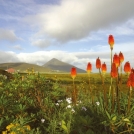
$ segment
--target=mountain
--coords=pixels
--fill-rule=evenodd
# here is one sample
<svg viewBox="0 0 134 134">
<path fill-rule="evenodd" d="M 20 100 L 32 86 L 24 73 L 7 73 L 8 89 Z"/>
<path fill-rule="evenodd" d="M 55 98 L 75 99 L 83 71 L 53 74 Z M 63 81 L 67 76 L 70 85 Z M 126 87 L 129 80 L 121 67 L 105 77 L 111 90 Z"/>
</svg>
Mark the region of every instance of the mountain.
<svg viewBox="0 0 134 134">
<path fill-rule="evenodd" d="M 76 66 L 74 66 L 72 65 L 61 61 L 55 58 L 52 59 L 43 65 L 43 67 L 49 68 L 56 71 L 65 72 L 70 72 L 71 68 L 74 67 Z M 76 67 L 78 74 L 79 73 L 85 73 L 86 71 Z"/>
<path fill-rule="evenodd" d="M 51 71 L 51 69 L 36 65 L 35 64 L 23 63 L 19 62 L 21 63 L 1 63 L 0 65 L 0 69 L 8 70 L 6 69 L 10 68 L 14 68 L 16 70 L 20 70 L 20 72 L 24 72 L 25 71 L 29 68 L 30 69 L 34 68 L 34 71 L 42 72 L 46 72 Z"/>
</svg>

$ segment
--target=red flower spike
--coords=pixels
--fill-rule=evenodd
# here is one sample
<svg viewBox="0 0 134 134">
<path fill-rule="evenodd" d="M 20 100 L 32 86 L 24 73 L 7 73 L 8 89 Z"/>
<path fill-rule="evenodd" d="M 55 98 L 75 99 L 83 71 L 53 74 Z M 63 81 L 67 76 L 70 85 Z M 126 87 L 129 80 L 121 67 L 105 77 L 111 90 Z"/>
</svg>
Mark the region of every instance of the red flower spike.
<svg viewBox="0 0 134 134">
<path fill-rule="evenodd" d="M 101 69 L 103 73 L 104 71 L 104 74 L 107 70 L 107 67 L 105 63 L 105 61 L 102 65 Z"/>
<path fill-rule="evenodd" d="M 113 58 L 113 63 L 117 64 L 116 65 L 116 67 L 120 66 L 120 60 L 118 55 L 116 53 Z"/>
<path fill-rule="evenodd" d="M 99 58 L 99 56 L 96 61 L 96 68 L 99 69 L 101 68 L 101 62 Z"/>
<path fill-rule="evenodd" d="M 113 35 L 109 35 L 108 42 L 112 51 L 114 43 L 114 39 Z"/>
<path fill-rule="evenodd" d="M 128 73 L 132 72 L 131 71 L 130 63 L 128 62 L 126 62 L 124 66 L 124 72 Z"/>
<path fill-rule="evenodd" d="M 118 76 L 117 67 L 116 69 L 116 64 L 114 63 L 112 63 L 111 76 L 111 77 L 116 78 Z"/>
<path fill-rule="evenodd" d="M 92 64 L 89 62 L 87 66 L 87 71 L 89 74 L 92 70 Z"/>
<path fill-rule="evenodd" d="M 127 86 L 129 86 L 130 88 L 130 86 L 134 87 L 134 71 L 133 68 L 130 74 L 127 82 Z"/>
<path fill-rule="evenodd" d="M 132 67 L 131 72 L 134 73 L 134 69 Z"/>
<path fill-rule="evenodd" d="M 122 53 L 120 51 L 119 56 L 119 57 L 121 64 L 124 60 L 124 57 Z"/>
<path fill-rule="evenodd" d="M 76 76 L 76 68 L 74 67 L 72 67 L 71 72 L 71 77 L 74 79 Z"/>
</svg>

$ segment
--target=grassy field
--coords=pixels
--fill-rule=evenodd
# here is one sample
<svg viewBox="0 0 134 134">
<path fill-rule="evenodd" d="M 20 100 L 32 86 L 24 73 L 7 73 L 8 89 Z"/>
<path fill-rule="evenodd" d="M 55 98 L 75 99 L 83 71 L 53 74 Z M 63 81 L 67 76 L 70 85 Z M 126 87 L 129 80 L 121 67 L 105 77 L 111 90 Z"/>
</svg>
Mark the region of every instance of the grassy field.
<svg viewBox="0 0 134 134">
<path fill-rule="evenodd" d="M 64 85 L 64 81 L 66 83 L 70 83 L 70 84 L 72 83 L 72 79 L 70 73 L 52 73 L 54 74 L 48 73 L 41 73 L 41 76 L 42 74 L 45 78 L 49 78 L 55 80 L 57 80 L 55 79 L 62 81 Z M 89 80 L 87 73 L 81 73 L 77 74 L 77 75 L 75 79 L 75 83 L 79 83 L 84 82 L 82 81 L 88 82 Z M 91 83 L 96 83 L 101 84 L 101 79 L 99 73 L 94 73 L 90 74 L 90 77 Z M 107 73 L 105 76 L 105 83 L 108 83 L 109 85 L 110 81 L 110 74 Z M 123 74 L 122 77 L 123 80 L 121 81 L 124 83 L 126 83 L 127 79 L 127 75 L 125 74 Z"/>
<path fill-rule="evenodd" d="M 73 86 L 72 83 L 73 83 L 70 73 L 40 73 L 45 79 L 49 79 L 53 81 L 57 81 L 61 86 L 62 87 L 66 89 L 67 89 L 67 88 L 71 90 Z M 78 73 L 74 81 L 75 85 L 76 85 L 77 89 L 82 90 L 88 90 L 89 88 L 89 78 L 87 73 Z M 96 94 L 96 93 L 101 91 L 102 93 L 103 91 L 102 81 L 99 73 L 91 73 L 90 76 L 90 84 L 94 94 Z M 128 78 L 127 74 L 122 74 L 122 84 L 120 86 L 121 92 L 125 92 L 126 93 L 128 92 L 128 88 L 126 82 L 127 84 L 127 78 Z M 111 80 L 111 78 L 109 73 L 107 73 L 106 72 L 104 81 L 105 87 L 107 92 L 109 92 L 109 89 L 110 85 L 109 87 Z M 111 81 L 113 81 L 113 85 L 116 85 L 116 80 L 115 78 Z M 24 73 L 20 75 L 27 75 L 26 73 L 24 74 Z"/>
<path fill-rule="evenodd" d="M 89 83 L 89 79 L 87 74 L 77 74 L 77 75 L 74 81 L 74 86 L 70 73 L 52 73 L 54 74 L 45 73 L 37 74 L 33 73 L 29 74 L 14 74 L 12 79 L 8 80 L 3 76 L 0 77 L 1 82 L 0 89 L 0 131 L 2 134 L 6 134 L 10 133 L 15 134 L 54 134 L 115 134 L 121 132 L 130 131 L 130 129 L 134 132 L 133 120 L 134 106 L 133 108 L 134 100 L 132 96 L 132 98 L 124 92 L 128 92 L 128 88 L 126 84 L 127 80 L 127 76 L 123 73 L 122 82 L 123 83 L 119 86 L 120 92 L 119 98 L 117 102 L 116 93 L 117 89 L 113 94 L 110 90 L 110 74 L 106 74 L 104 83 L 106 91 L 106 99 L 104 93 L 104 87 L 103 87 L 100 75 L 97 73 L 92 73 L 90 77 L 90 86 Z M 117 79 L 113 79 L 112 90 L 114 86 L 116 88 L 116 80 Z M 131 98 L 131 106 L 129 109 L 130 103 L 129 99 L 127 98 Z M 126 125 L 132 125 L 127 127 Z"/>
</svg>

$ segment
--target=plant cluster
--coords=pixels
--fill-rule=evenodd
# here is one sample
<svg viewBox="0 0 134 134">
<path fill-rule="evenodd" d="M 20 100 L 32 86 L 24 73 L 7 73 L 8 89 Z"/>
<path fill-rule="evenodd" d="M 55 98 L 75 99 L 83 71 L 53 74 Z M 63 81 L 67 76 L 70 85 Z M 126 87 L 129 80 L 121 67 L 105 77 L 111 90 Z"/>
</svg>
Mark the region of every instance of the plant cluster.
<svg viewBox="0 0 134 134">
<path fill-rule="evenodd" d="M 83 81 L 79 86 L 75 84 L 75 79 L 77 75 L 77 71 L 74 67 L 71 69 L 72 83 L 71 88 L 63 87 L 61 82 L 57 78 L 57 76 L 53 76 L 55 80 L 54 82 L 52 79 L 48 79 L 43 75 L 34 73 L 34 70 L 29 70 L 26 76 L 16 73 L 15 72 L 13 79 L 9 80 L 4 76 L 0 76 L 0 131 L 3 134 L 126 134 L 130 134 L 134 133 L 134 105 L 133 107 L 134 101 L 132 95 L 134 84 L 134 69 L 131 68 L 129 62 L 125 62 L 124 69 L 128 76 L 128 80 L 126 82 L 126 86 L 128 86 L 128 94 L 121 92 L 122 84 L 122 62 L 124 61 L 124 57 L 122 53 L 116 54 L 112 57 L 112 52 L 114 43 L 114 39 L 112 35 L 109 35 L 108 41 L 110 45 L 111 51 L 111 67 L 109 88 L 106 87 L 106 77 L 105 77 L 107 69 L 106 63 L 101 64 L 101 61 L 99 57 L 96 60 L 96 67 L 99 71 L 100 79 L 102 83 L 98 86 L 92 83 L 91 78 L 92 64 L 89 62 L 87 66 L 87 81 Z M 103 90 L 100 92 L 96 92 L 96 90 L 100 91 L 101 85 Z"/>
</svg>

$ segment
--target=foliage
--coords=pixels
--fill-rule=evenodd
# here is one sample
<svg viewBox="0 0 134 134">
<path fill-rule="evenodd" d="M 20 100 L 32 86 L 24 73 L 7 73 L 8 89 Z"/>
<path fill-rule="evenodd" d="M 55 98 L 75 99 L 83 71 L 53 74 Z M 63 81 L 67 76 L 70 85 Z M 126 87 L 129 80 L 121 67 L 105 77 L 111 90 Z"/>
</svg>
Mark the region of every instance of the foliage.
<svg viewBox="0 0 134 134">
<path fill-rule="evenodd" d="M 111 112 L 111 94 L 110 96 L 107 94 L 109 104 L 108 109 L 104 109 L 104 100 L 102 92 L 96 92 L 100 89 L 94 84 L 91 85 L 92 91 L 92 95 L 88 86 L 88 82 L 81 82 L 80 86 L 76 86 L 71 85 L 70 88 L 63 87 L 58 79 L 54 81 L 50 79 L 50 80 L 46 79 L 44 75 L 36 74 L 33 73 L 29 75 L 25 76 L 15 73 L 13 79 L 9 81 L 1 76 L 0 95 L 0 130 L 3 134 L 10 133 L 18 134 L 22 133 L 35 134 L 42 134 L 46 133 L 55 134 L 100 134 L 98 133 L 105 134 L 128 133 L 132 133 L 134 130 L 134 122 L 133 118 L 134 114 L 134 109 L 133 105 L 134 101 L 132 97 L 131 109 L 129 115 L 127 112 L 127 100 L 128 98 L 126 94 L 122 93 L 120 102 L 121 108 L 121 113 L 119 114 L 117 109 L 117 105 L 115 105 L 114 112 Z"/>
</svg>

